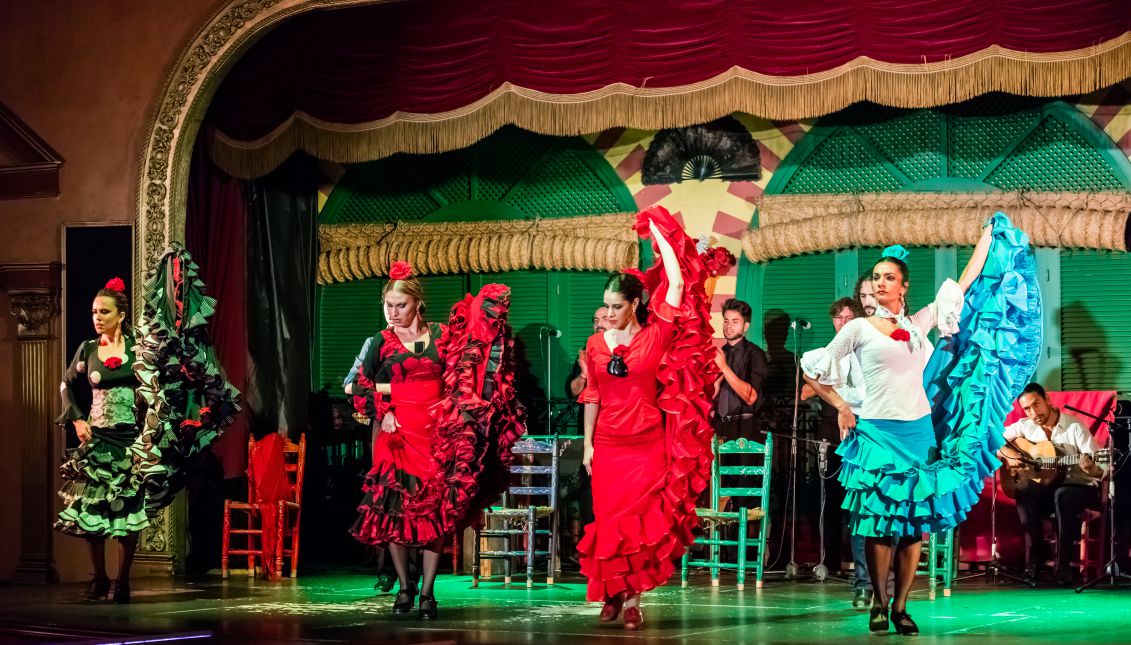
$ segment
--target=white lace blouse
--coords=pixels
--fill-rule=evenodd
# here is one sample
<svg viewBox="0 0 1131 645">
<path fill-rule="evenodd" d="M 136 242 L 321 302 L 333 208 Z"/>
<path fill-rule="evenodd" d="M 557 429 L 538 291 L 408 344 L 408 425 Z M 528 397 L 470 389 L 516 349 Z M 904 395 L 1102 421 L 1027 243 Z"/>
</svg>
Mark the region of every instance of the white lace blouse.
<svg viewBox="0 0 1131 645">
<path fill-rule="evenodd" d="M 806 375 L 825 385 L 842 387 L 847 376 L 841 372 L 842 358 L 854 352 L 861 366 L 866 393 L 859 414 L 862 419 L 914 420 L 929 414 L 930 410 L 923 383 L 923 373 L 933 348 L 925 336 L 936 325 L 943 337 L 957 333 L 963 303 L 963 291 L 957 283 L 948 279 L 942 284 L 934 301 L 909 318 L 911 341 L 895 340 L 879 331 L 867 318 L 858 318 L 847 323 L 823 351 L 808 352 L 801 358 L 801 366 Z"/>
</svg>

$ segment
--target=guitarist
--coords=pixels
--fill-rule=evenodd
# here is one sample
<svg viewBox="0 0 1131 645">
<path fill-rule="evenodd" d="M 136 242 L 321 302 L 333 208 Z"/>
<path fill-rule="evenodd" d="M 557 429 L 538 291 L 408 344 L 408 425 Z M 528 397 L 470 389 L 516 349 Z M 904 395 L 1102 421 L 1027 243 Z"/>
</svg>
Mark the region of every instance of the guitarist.
<svg viewBox="0 0 1131 645">
<path fill-rule="evenodd" d="M 1065 467 L 1063 480 L 1046 484 L 1031 480 L 1027 486 L 1018 486 L 1016 493 L 1017 509 L 1021 525 L 1026 537 L 1026 578 L 1034 579 L 1046 560 L 1041 519 L 1050 511 L 1055 513 L 1058 541 L 1055 577 L 1058 585 L 1074 584 L 1075 571 L 1070 568 L 1074 542 L 1080 539 L 1081 523 L 1080 515 L 1085 508 L 1100 509 L 1098 481 L 1105 473 L 1091 458 L 1100 449 L 1086 426 L 1077 418 L 1049 404 L 1045 389 L 1037 383 L 1030 383 L 1021 393 L 1018 402 L 1026 417 L 1005 427 L 1004 437 L 1007 443 L 998 453 L 1009 469 L 1025 467 L 1024 460 L 1019 453 L 1024 454 L 1029 443 L 1052 442 L 1058 455 L 1079 456 L 1079 464 Z"/>
</svg>

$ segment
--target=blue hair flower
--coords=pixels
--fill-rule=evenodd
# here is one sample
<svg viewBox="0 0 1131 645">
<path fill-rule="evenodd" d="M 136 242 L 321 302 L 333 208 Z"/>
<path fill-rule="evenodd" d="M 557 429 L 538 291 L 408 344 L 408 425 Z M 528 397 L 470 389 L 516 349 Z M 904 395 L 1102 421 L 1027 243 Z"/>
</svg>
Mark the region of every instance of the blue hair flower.
<svg viewBox="0 0 1131 645">
<path fill-rule="evenodd" d="M 890 257 L 902 261 L 906 261 L 906 258 L 911 254 L 905 247 L 897 244 L 884 248 L 881 254 L 881 257 Z"/>
</svg>

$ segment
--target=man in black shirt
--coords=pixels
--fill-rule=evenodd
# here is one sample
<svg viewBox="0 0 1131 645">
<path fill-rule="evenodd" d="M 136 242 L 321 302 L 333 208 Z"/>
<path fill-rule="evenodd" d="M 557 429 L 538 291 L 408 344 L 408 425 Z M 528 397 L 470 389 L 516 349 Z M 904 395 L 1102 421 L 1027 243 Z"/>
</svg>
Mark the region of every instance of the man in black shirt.
<svg viewBox="0 0 1131 645">
<path fill-rule="evenodd" d="M 723 440 L 732 440 L 740 437 L 754 439 L 756 427 L 754 414 L 761 406 L 762 392 L 768 369 L 765 351 L 745 338 L 751 324 L 751 308 L 747 303 L 736 299 L 728 299 L 723 306 L 723 335 L 726 342 L 716 356 L 716 363 L 723 372 L 716 384 L 717 391 L 713 419 L 716 432 Z"/>
</svg>

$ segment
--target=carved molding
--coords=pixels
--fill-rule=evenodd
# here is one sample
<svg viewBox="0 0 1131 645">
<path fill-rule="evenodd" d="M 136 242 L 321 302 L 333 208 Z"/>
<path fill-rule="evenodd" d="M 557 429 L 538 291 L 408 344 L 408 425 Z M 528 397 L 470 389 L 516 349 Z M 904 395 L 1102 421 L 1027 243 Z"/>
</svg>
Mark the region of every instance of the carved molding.
<svg viewBox="0 0 1131 645">
<path fill-rule="evenodd" d="M 42 293 L 10 293 L 10 310 L 17 320 L 17 337 L 21 339 L 41 338 L 50 335 L 50 320 L 59 314 L 60 310 L 58 299 L 58 294 Z"/>
<path fill-rule="evenodd" d="M 142 149 L 136 199 L 139 249 L 135 283 L 141 284 L 141 279 L 171 241 L 183 241 L 186 194 L 192 147 L 203 116 L 220 82 L 242 52 L 264 33 L 289 17 L 312 10 L 389 2 L 393 0 L 229 0 L 207 19 L 180 51 L 165 77 L 162 90 L 152 106 Z"/>
</svg>

